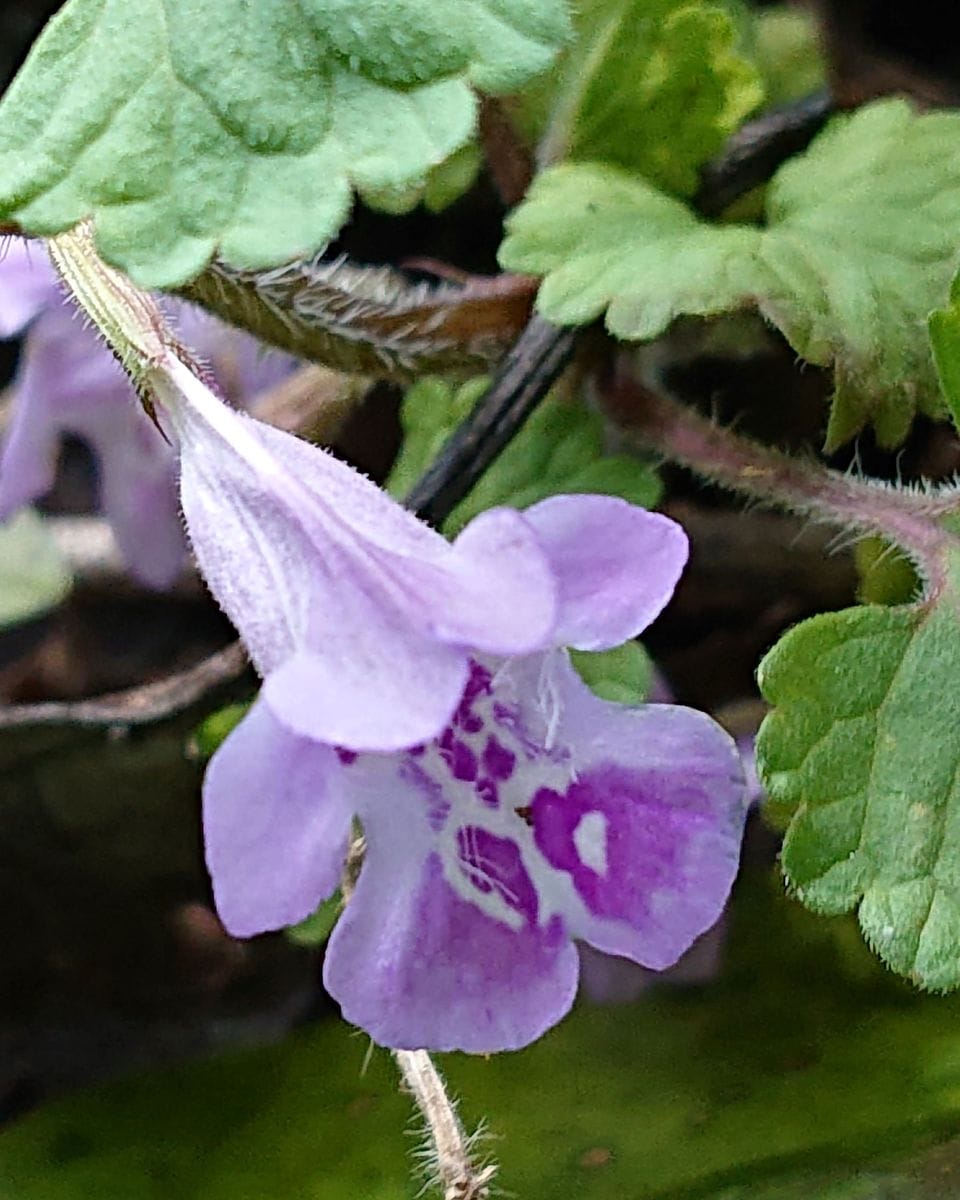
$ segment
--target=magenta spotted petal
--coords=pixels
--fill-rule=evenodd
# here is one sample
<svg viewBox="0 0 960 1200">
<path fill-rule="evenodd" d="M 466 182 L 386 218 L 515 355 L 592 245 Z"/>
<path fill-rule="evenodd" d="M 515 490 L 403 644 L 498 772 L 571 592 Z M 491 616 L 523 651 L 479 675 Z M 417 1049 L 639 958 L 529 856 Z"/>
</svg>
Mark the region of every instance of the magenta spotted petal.
<svg viewBox="0 0 960 1200">
<path fill-rule="evenodd" d="M 369 848 L 358 886 L 328 946 L 324 980 L 347 1016 L 383 1044 L 487 1052 L 524 1045 L 558 1020 L 573 1001 L 577 972 L 574 938 L 656 969 L 671 965 L 720 915 L 735 875 L 746 808 L 742 770 L 733 741 L 705 715 L 669 705 L 628 707 L 600 701 L 581 683 L 564 651 L 552 651 L 505 663 L 472 663 L 468 685 L 450 724 L 436 740 L 395 754 L 340 754 L 339 780 L 323 793 L 340 797 L 363 824 Z M 263 871 L 284 891 L 284 876 L 270 868 L 269 832 L 241 870 L 211 837 L 224 840 L 237 816 L 224 793 L 207 782 L 205 804 L 220 814 L 208 827 L 208 856 L 220 889 L 239 893 L 251 871 Z M 276 825 L 303 820 L 287 805 L 276 807 Z M 261 928 L 271 927 L 270 906 L 263 906 Z M 221 906 L 227 927 L 241 932 Z M 230 738 L 244 737 L 242 724 Z"/>
<path fill-rule="evenodd" d="M 437 852 L 420 859 L 409 855 L 401 821 L 418 817 L 402 799 L 369 828 L 368 854 L 356 891 L 333 933 L 325 957 L 324 985 L 339 1001 L 345 1018 L 369 1032 L 376 1041 L 393 1047 L 484 1052 L 519 1048 L 530 1043 L 564 1016 L 575 996 L 578 970 L 577 953 L 557 918 L 543 926 L 533 920 L 515 925 L 491 916 L 451 884 Z M 479 867 L 495 877 L 500 866 L 517 871 L 515 864 L 484 860 Z M 499 885 L 510 895 L 508 881 Z M 391 833 L 401 838 L 391 844 Z"/>
</svg>

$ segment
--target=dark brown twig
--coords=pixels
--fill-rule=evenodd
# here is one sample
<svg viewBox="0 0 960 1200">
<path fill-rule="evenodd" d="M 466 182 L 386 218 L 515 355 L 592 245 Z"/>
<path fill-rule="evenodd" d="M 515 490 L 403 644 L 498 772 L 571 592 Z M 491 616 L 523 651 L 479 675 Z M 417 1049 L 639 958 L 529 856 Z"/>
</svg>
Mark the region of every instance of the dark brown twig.
<svg viewBox="0 0 960 1200">
<path fill-rule="evenodd" d="M 780 106 L 745 124 L 729 140 L 723 152 L 702 169 L 700 187 L 693 199 L 693 207 L 705 217 L 717 216 L 736 200 L 757 186 L 767 181 L 784 161 L 807 148 L 836 109 L 830 92 L 824 90 L 809 95 L 787 105 Z"/>
<path fill-rule="evenodd" d="M 571 358 L 578 330 L 558 328 L 534 315 L 503 361 L 490 386 L 468 417 L 447 441 L 436 458 L 406 498 L 405 503 L 427 522 L 440 525 L 519 430 Z"/>
</svg>

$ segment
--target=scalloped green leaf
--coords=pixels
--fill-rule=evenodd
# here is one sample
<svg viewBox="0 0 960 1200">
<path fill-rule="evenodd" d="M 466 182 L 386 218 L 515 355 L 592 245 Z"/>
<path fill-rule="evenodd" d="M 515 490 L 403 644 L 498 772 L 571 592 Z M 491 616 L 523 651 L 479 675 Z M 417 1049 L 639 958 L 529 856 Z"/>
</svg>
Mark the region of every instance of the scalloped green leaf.
<svg viewBox="0 0 960 1200">
<path fill-rule="evenodd" d="M 307 947 L 317 947 L 325 943 L 341 914 L 344 902 L 339 888 L 331 897 L 321 903 L 313 913 L 296 924 L 285 929 L 285 936 L 296 945 Z"/>
<path fill-rule="evenodd" d="M 818 616 L 792 629 L 769 653 L 760 667 L 760 687 L 773 707 L 758 737 L 758 764 L 775 810 L 791 816 L 781 858 L 787 880 L 802 901 L 816 911 L 834 915 L 856 909 L 865 938 L 888 965 L 924 988 L 942 990 L 960 987 L 960 690 L 960 551 L 952 549 L 943 587 L 922 604 L 891 607 L 874 605 Z"/>
<path fill-rule="evenodd" d="M 635 176 L 600 165 L 562 165 L 544 173 L 510 219 L 500 258 L 506 269 L 545 275 L 537 306 L 544 317 L 563 325 L 588 323 L 605 311 L 608 329 L 619 338 L 642 341 L 658 336 L 681 314 L 709 316 L 755 304 L 809 363 L 834 367 L 836 387 L 826 445 L 839 446 L 871 422 L 882 445 L 901 443 L 918 412 L 940 419 L 946 414 L 930 349 L 921 333 L 930 310 L 946 301 L 960 255 L 960 112 L 940 112 L 916 116 L 904 102 L 888 99 L 834 120 L 812 147 L 779 170 L 767 193 L 765 226 L 713 225 Z"/>
<path fill-rule="evenodd" d="M 471 84 L 494 92 L 511 90 L 547 67 L 570 31 L 565 0 L 273 0 L 255 5 L 236 0 L 70 0 L 44 31 L 0 106 L 0 219 L 16 221 L 30 234 L 53 235 L 92 215 L 101 253 L 145 287 L 175 287 L 197 274 L 216 251 L 235 267 L 262 268 L 315 252 L 336 234 L 349 212 L 353 190 L 390 211 L 414 204 L 435 168 L 469 140 L 476 120 Z"/>
<path fill-rule="evenodd" d="M 752 29 L 753 34 L 751 48 L 765 85 L 768 105 L 777 105 L 790 102 L 826 86 L 827 72 L 819 26 L 812 12 L 783 3 L 758 13 Z"/>
<path fill-rule="evenodd" d="M 579 161 L 599 160 L 632 169 L 668 191 L 687 196 L 697 189 L 699 168 L 763 99 L 763 87 L 756 69 L 737 49 L 737 25 L 723 5 L 685 0 L 599 0 L 582 8 L 577 42 L 566 59 L 541 150 L 547 162 L 563 158 Z"/>
<path fill-rule="evenodd" d="M 655 469 L 637 458 L 604 453 L 603 418 L 581 405 L 553 395 L 538 407 L 527 423 L 445 522 L 442 530 L 452 537 L 478 514 L 500 504 L 523 508 L 559 492 L 612 494 L 648 508 L 657 504 L 662 487 Z M 485 389 L 486 379 L 478 378 L 456 387 L 437 377 L 424 378 L 407 391 L 401 413 L 404 435 L 403 444 L 387 485 L 395 496 L 404 496 L 435 457 L 450 434 L 465 419 Z"/>
<path fill-rule="evenodd" d="M 942 391 L 955 428 L 960 431 L 960 272 L 952 281 L 948 306 L 932 311 L 928 321 L 928 331 L 933 355 Z"/>
</svg>

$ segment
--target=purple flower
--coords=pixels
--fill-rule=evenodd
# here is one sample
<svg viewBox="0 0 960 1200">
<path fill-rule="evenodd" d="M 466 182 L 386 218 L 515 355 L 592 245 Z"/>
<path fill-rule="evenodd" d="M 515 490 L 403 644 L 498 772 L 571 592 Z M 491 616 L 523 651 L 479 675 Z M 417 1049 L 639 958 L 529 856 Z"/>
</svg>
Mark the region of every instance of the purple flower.
<svg viewBox="0 0 960 1200">
<path fill-rule="evenodd" d="M 356 888 L 330 939 L 324 981 L 347 1017 L 385 1045 L 486 1052 L 523 1046 L 561 1018 L 573 1001 L 579 971 L 575 939 L 658 970 L 669 966 L 720 914 L 735 873 L 745 812 L 743 775 L 732 740 L 705 715 L 672 705 L 623 706 L 599 700 L 581 681 L 560 644 L 597 649 L 620 643 L 646 626 L 667 602 L 686 559 L 686 539 L 675 523 L 607 496 L 551 497 L 519 517 L 536 536 L 558 581 L 558 607 L 547 647 L 511 660 L 473 653 L 457 705 L 437 737 L 390 753 L 361 753 L 305 737 L 278 718 L 268 688 L 210 761 L 204 789 L 204 834 L 216 903 L 227 929 L 244 937 L 306 917 L 338 885 L 354 817 L 363 825 L 367 850 Z M 391 688 L 398 704 L 417 684 L 412 663 Z"/>
<path fill-rule="evenodd" d="M 471 522 L 452 544 L 407 512 L 371 482 L 323 450 L 228 409 L 182 364 L 176 363 L 153 381 L 160 409 L 180 446 L 182 509 L 198 563 L 212 591 L 238 629 L 264 681 L 263 702 L 288 731 L 324 744 L 367 750 L 393 751 L 436 736 L 453 714 L 466 685 L 470 654 L 523 655 L 550 643 L 557 621 L 557 575 L 532 525 L 514 510 L 492 509 Z"/>
<path fill-rule="evenodd" d="M 55 273 L 42 246 L 11 239 L 0 256 L 0 337 L 11 337 L 29 327 L 15 384 L 13 418 L 0 457 L 0 521 L 45 494 L 53 485 L 60 439 L 74 434 L 89 445 L 98 463 L 100 500 L 133 575 L 149 587 L 169 587 L 184 564 L 186 547 L 178 512 L 176 488 L 176 455 L 144 417 L 133 389 L 110 352 L 63 298 Z M 283 378 L 296 364 L 288 356 L 262 353 L 257 343 L 188 305 L 169 302 L 185 339 L 209 362 L 220 388 L 239 404 Z"/>
</svg>

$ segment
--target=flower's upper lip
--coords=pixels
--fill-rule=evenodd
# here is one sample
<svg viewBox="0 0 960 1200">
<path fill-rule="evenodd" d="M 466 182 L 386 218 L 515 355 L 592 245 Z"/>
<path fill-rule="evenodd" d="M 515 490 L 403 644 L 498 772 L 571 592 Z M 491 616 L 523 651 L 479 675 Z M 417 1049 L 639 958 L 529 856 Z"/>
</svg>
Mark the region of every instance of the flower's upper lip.
<svg viewBox="0 0 960 1200">
<path fill-rule="evenodd" d="M 237 627 L 266 683 L 265 697 L 276 715 L 301 735 L 357 749 L 390 750 L 437 735 L 456 707 L 465 681 L 468 651 L 524 655 L 551 643 L 558 613 L 558 587 L 549 558 L 532 526 L 516 510 L 492 509 L 472 521 L 453 545 L 401 507 L 374 484 L 325 451 L 227 408 L 173 355 L 154 368 L 150 382 L 180 442 L 182 506 L 197 559 L 211 589 Z"/>
</svg>

